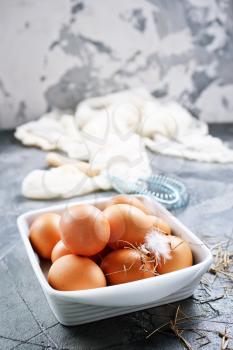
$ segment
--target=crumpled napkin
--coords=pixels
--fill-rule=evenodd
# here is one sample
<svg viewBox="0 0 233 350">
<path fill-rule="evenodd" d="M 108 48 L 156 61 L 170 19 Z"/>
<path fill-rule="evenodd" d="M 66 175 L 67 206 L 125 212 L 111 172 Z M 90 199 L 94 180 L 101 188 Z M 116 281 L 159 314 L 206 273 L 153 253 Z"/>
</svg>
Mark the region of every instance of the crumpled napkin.
<svg viewBox="0 0 233 350">
<path fill-rule="evenodd" d="M 208 135 L 208 128 L 207 124 L 194 118 L 190 113 L 176 102 L 161 103 L 156 99 L 144 88 L 138 88 L 85 100 L 78 105 L 75 115 L 54 111 L 46 114 L 38 120 L 20 126 L 16 129 L 15 137 L 26 145 L 39 147 L 45 151 L 54 150 L 62 151 L 70 157 L 79 160 L 87 160 L 93 168 L 97 168 L 101 170 L 99 175 L 90 178 L 73 165 L 68 165 L 48 170 L 35 170 L 26 177 L 22 186 L 23 195 L 32 198 L 44 198 L 71 197 L 95 191 L 99 189 L 106 190 L 111 188 L 111 175 L 117 176 L 129 181 L 152 174 L 145 147 L 156 153 L 200 161 L 225 163 L 233 161 L 233 150 L 229 149 L 220 139 Z"/>
</svg>

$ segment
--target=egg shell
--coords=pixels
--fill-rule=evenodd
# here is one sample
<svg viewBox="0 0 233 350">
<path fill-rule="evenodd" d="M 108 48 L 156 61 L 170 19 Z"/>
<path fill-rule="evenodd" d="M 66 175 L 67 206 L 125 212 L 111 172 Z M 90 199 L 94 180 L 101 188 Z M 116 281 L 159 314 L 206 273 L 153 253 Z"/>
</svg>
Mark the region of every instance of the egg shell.
<svg viewBox="0 0 233 350">
<path fill-rule="evenodd" d="M 162 219 L 154 215 L 150 215 L 151 218 L 153 222 L 153 226 L 152 229 L 156 229 L 158 231 L 167 235 L 171 235 L 171 229 L 169 225 Z"/>
<path fill-rule="evenodd" d="M 97 208 L 91 205 L 83 204 L 67 208 L 63 213 L 61 217 L 60 227 L 61 229 L 61 237 L 64 244 L 72 253 L 85 256 L 91 256 L 96 254 L 103 250 L 107 244 L 109 240 L 110 234 L 110 227 L 108 222 L 101 211 Z"/>
<path fill-rule="evenodd" d="M 104 287 L 106 286 L 106 280 L 104 275 L 101 269 L 95 262 L 88 258 L 70 254 L 61 257 L 54 262 L 50 268 L 48 275 L 48 281 L 51 286 L 55 289 L 62 291 L 70 291 L 90 289 Z"/>
<path fill-rule="evenodd" d="M 34 249 L 38 254 L 41 257 L 45 259 L 51 259 L 51 253 L 53 249 L 56 244 L 61 238 L 60 226 L 60 222 L 61 216 L 57 214 L 53 213 L 47 213 L 38 216 L 31 225 L 29 232 L 29 238 Z"/>
<path fill-rule="evenodd" d="M 115 249 L 121 248 L 130 244 L 136 246 L 144 243 L 145 237 L 154 227 L 158 229 L 161 228 L 162 231 L 167 230 L 170 234 L 170 229 L 168 225 L 165 224 L 163 220 L 151 215 L 148 215 L 139 209 L 133 206 L 126 204 L 116 204 L 106 208 L 103 212 L 110 225 L 110 231 L 109 246 Z"/>
<path fill-rule="evenodd" d="M 71 252 L 64 244 L 61 240 L 57 242 L 53 249 L 51 254 L 51 258 L 52 262 L 53 262 L 61 257 L 65 255 L 71 254 Z"/>
<path fill-rule="evenodd" d="M 163 274 L 179 270 L 193 265 L 193 259 L 192 252 L 187 242 L 176 236 L 170 235 L 172 236 L 168 236 L 170 243 L 171 250 L 170 254 L 171 258 L 165 260 L 163 259 L 157 267 L 157 271 L 159 274 Z"/>
<path fill-rule="evenodd" d="M 154 271 L 154 265 L 150 262 L 146 256 L 134 249 L 123 248 L 123 249 L 116 250 L 107 255 L 103 260 L 101 267 L 110 285 L 113 285 L 130 282 L 155 276 Z"/>
<path fill-rule="evenodd" d="M 150 215 L 151 214 L 151 210 L 144 205 L 141 200 L 133 196 L 122 195 L 118 195 L 113 198 L 107 203 L 106 207 L 116 204 L 127 204 L 136 207 L 141 210 L 146 214 Z"/>
</svg>

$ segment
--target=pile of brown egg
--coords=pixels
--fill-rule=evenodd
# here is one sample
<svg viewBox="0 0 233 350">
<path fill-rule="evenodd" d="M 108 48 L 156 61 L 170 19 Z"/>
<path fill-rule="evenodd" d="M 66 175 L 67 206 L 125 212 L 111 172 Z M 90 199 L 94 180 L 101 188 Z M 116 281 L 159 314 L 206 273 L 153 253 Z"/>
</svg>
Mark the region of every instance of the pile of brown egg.
<svg viewBox="0 0 233 350">
<path fill-rule="evenodd" d="M 29 238 L 34 249 L 42 259 L 51 259 L 52 263 L 48 275 L 48 282 L 55 289 L 63 291 L 70 291 L 96 288 L 130 282 L 156 276 L 185 268 L 193 264 L 192 252 L 187 242 L 172 234 L 171 229 L 167 223 L 157 216 L 153 215 L 150 209 L 145 206 L 143 202 L 136 197 L 121 195 L 109 200 L 103 210 L 89 204 L 83 204 L 67 207 L 60 215 L 56 213 L 46 213 L 38 216 L 30 226 Z"/>
</svg>

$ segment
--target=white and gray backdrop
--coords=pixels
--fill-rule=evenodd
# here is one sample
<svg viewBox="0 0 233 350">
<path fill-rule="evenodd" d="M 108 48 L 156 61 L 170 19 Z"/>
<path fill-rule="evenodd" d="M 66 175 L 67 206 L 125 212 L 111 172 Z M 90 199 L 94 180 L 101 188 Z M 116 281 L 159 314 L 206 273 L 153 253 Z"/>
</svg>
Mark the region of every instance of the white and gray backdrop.
<svg viewBox="0 0 233 350">
<path fill-rule="evenodd" d="M 144 85 L 157 97 L 163 99 L 175 98 L 200 118 L 207 121 L 233 121 L 233 0 L 227 0 L 72 0 L 0 0 L 0 128 L 10 128 L 37 117 L 53 106 L 66 109 L 75 107 L 77 103 L 85 97 L 99 95 L 122 89 Z"/>
</svg>

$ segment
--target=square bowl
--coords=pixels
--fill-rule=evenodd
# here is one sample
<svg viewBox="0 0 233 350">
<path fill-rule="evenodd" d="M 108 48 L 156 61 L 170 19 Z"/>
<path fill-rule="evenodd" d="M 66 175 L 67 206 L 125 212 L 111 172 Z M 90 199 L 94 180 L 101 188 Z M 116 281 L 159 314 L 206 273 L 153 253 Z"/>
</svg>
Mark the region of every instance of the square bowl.
<svg viewBox="0 0 233 350">
<path fill-rule="evenodd" d="M 27 254 L 33 269 L 46 297 L 50 307 L 58 321 L 64 325 L 68 326 L 82 324 L 144 309 L 154 307 L 184 299 L 192 295 L 194 290 L 199 283 L 202 276 L 209 268 L 212 262 L 212 256 L 210 251 L 202 241 L 176 218 L 162 206 L 150 197 L 138 195 L 137 198 L 144 202 L 144 204 L 150 208 L 153 214 L 165 220 L 171 227 L 173 234 L 187 241 L 192 251 L 194 259 L 194 265 L 177 271 L 133 282 L 117 285 L 87 290 L 73 291 L 68 291 L 64 292 L 53 289 L 47 282 L 47 272 L 50 264 L 40 260 L 31 245 L 29 238 L 29 228 L 33 220 L 40 214 L 50 212 L 60 213 L 67 207 L 67 203 L 28 212 L 18 217 L 17 222 L 20 233 L 26 249 Z M 95 205 L 101 209 L 105 207 L 107 201 L 114 197 L 101 197 L 103 198 L 88 200 L 78 200 L 69 205 L 85 203 Z"/>
</svg>

